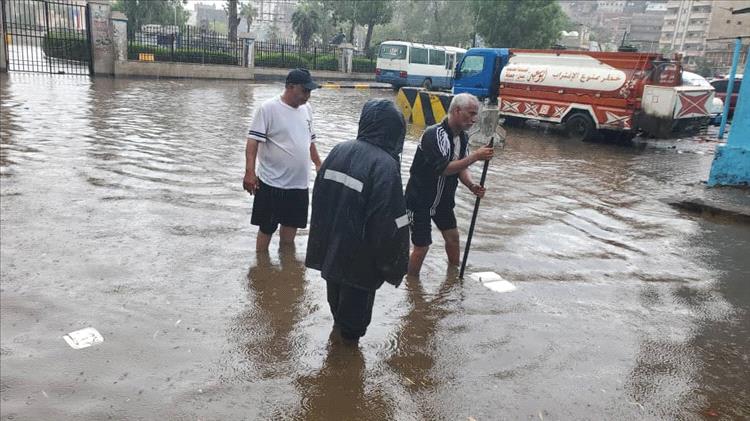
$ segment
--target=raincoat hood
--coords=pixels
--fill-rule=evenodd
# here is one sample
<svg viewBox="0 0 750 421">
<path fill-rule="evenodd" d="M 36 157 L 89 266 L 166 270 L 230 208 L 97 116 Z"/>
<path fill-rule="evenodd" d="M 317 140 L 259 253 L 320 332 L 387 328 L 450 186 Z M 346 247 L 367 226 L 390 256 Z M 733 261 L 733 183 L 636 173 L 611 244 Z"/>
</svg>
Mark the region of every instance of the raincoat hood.
<svg viewBox="0 0 750 421">
<path fill-rule="evenodd" d="M 403 116 L 392 101 L 384 99 L 372 99 L 365 104 L 362 111 L 359 122 L 359 129 L 357 137 L 357 141 L 364 141 L 377 146 L 384 150 L 398 161 L 400 161 L 399 157 L 402 152 L 406 129 L 406 124 Z"/>
</svg>

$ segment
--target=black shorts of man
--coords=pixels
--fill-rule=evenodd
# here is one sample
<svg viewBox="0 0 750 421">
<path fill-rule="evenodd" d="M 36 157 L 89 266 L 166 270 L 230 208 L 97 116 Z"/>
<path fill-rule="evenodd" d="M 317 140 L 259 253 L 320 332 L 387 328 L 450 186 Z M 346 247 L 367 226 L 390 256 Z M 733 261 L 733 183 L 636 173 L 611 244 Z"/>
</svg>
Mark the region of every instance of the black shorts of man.
<svg viewBox="0 0 750 421">
<path fill-rule="evenodd" d="M 479 148 L 472 153 L 468 153 L 468 138 L 466 131 L 477 121 L 479 106 L 477 98 L 470 94 L 459 94 L 454 97 L 449 107 L 448 115 L 441 123 L 428 127 L 423 134 L 410 169 L 410 176 L 406 190 L 407 207 L 411 221 L 411 239 L 414 247 L 410 256 L 408 272 L 409 276 L 418 276 L 432 240 L 431 235 L 431 219 L 441 232 L 445 242 L 445 248 L 450 265 L 460 265 L 460 248 L 456 217 L 454 213 L 456 187 L 459 180 L 476 196 L 483 197 L 486 189 L 474 183 L 468 169 L 475 161 L 492 159 L 493 149 L 487 146 Z"/>
<path fill-rule="evenodd" d="M 400 173 L 400 160 L 405 134 L 404 117 L 390 100 L 374 99 L 364 105 L 359 122 L 359 131 L 356 139 L 336 145 L 324 161 L 315 180 L 312 201 L 312 211 L 306 259 L 306 266 L 320 271 L 327 284 L 327 296 L 334 321 L 334 329 L 338 329 L 345 342 L 354 343 L 365 334 L 371 318 L 376 290 L 386 282 L 398 287 L 406 273 L 408 260 L 408 223 Z"/>
<path fill-rule="evenodd" d="M 311 168 L 310 161 L 318 168 L 320 160 L 315 144 L 312 109 L 307 102 L 313 89 L 319 88 L 306 69 L 296 69 L 289 72 L 283 93 L 264 102 L 255 112 L 246 141 L 246 165 L 243 186 L 254 198 L 251 220 L 252 224 L 260 227 L 256 240 L 256 251 L 267 251 L 273 234 L 280 224 L 280 244 L 293 244 L 297 229 L 307 227 L 308 197 L 308 182 Z"/>
</svg>

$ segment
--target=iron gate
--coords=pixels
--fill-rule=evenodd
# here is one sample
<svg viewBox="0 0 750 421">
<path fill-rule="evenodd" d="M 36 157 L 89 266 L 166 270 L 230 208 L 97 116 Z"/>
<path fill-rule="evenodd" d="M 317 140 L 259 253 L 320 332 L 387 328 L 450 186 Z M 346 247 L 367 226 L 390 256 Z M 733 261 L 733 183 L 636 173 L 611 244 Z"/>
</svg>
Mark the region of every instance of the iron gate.
<svg viewBox="0 0 750 421">
<path fill-rule="evenodd" d="M 87 75 L 92 74 L 91 40 L 89 26 L 89 8 L 84 0 L 0 0 L 2 3 L 4 32 L 6 36 L 6 54 L 9 71 L 41 72 L 45 73 Z"/>
</svg>

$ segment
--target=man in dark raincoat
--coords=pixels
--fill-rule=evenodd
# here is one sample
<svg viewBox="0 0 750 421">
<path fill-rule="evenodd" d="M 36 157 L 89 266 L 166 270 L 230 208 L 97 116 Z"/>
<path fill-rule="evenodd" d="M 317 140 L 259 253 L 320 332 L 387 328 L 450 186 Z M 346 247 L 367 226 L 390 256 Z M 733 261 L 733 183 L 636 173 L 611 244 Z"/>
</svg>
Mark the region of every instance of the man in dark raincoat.
<svg viewBox="0 0 750 421">
<path fill-rule="evenodd" d="M 305 266 L 320 271 L 327 284 L 327 297 L 334 320 L 334 329 L 339 329 L 343 339 L 348 342 L 355 342 L 364 335 L 370 322 L 376 290 L 385 282 L 398 287 L 407 271 L 409 245 L 408 240 L 409 231 L 400 173 L 400 160 L 406 128 L 403 116 L 390 100 L 374 99 L 364 105 L 360 118 L 357 139 L 336 145 L 325 160 L 315 180 L 312 201 L 312 213 Z"/>
</svg>

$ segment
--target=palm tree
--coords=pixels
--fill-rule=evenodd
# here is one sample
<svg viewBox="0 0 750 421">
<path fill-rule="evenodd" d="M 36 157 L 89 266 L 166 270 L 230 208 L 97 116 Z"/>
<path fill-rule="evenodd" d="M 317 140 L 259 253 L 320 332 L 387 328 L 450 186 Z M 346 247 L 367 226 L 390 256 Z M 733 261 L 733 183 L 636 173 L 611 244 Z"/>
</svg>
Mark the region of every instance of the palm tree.
<svg viewBox="0 0 750 421">
<path fill-rule="evenodd" d="M 308 3 L 301 3 L 292 16 L 292 26 L 302 48 L 304 48 L 308 46 L 314 34 L 320 31 L 320 17 L 315 9 Z"/>
<path fill-rule="evenodd" d="M 250 31 L 251 24 L 253 23 L 255 17 L 257 17 L 257 10 L 249 3 L 242 3 L 240 11 L 240 15 L 246 19 L 246 32 Z"/>
</svg>

